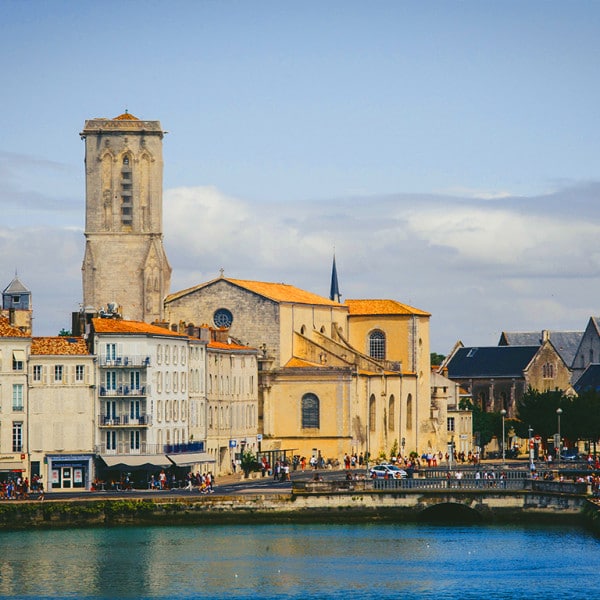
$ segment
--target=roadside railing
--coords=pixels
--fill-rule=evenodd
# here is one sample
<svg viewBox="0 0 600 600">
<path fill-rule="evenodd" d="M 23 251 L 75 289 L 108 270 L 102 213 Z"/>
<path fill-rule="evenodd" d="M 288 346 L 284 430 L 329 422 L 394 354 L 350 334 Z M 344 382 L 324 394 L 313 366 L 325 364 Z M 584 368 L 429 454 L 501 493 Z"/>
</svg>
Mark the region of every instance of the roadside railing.
<svg viewBox="0 0 600 600">
<path fill-rule="evenodd" d="M 506 490 L 517 491 L 525 490 L 541 492 L 573 494 L 585 494 L 589 492 L 587 483 L 533 480 L 526 478 L 485 479 L 466 478 L 462 479 L 436 477 L 434 478 L 374 479 L 312 481 L 292 481 L 292 491 L 296 493 L 328 493 L 362 491 L 388 491 L 431 490 L 476 491 Z"/>
</svg>

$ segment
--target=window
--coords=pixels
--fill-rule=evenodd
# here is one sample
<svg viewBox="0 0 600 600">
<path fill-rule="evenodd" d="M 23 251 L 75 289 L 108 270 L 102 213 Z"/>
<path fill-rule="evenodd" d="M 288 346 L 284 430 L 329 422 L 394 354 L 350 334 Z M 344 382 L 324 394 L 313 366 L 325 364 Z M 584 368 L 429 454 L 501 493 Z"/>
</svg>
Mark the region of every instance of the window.
<svg viewBox="0 0 600 600">
<path fill-rule="evenodd" d="M 116 385 L 117 377 L 116 371 L 107 371 L 106 374 L 106 389 L 109 390 L 116 390 L 117 384 Z"/>
<path fill-rule="evenodd" d="M 302 428 L 320 428 L 320 403 L 319 398 L 314 394 L 308 393 L 303 396 L 301 402 L 302 424 Z"/>
<path fill-rule="evenodd" d="M 13 384 L 13 390 L 12 407 L 13 411 L 17 412 L 21 412 L 24 408 L 23 403 L 23 384 Z"/>
<path fill-rule="evenodd" d="M 369 339 L 369 356 L 375 359 L 381 360 L 385 359 L 386 353 L 386 341 L 385 334 L 381 331 L 375 331 L 370 334 Z"/>
<path fill-rule="evenodd" d="M 36 381 L 41 381 L 42 377 L 42 366 L 40 365 L 34 365 L 33 368 L 33 380 Z"/>
<path fill-rule="evenodd" d="M 108 361 L 115 361 L 116 359 L 116 344 L 114 343 L 108 343 L 105 345 L 106 359 Z"/>
<path fill-rule="evenodd" d="M 373 433 L 376 429 L 376 405 L 375 396 L 371 395 L 369 402 L 369 430 Z"/>
<path fill-rule="evenodd" d="M 140 371 L 133 371 L 131 372 L 130 373 L 130 388 L 133 390 L 139 390 L 140 388 Z"/>
<path fill-rule="evenodd" d="M 108 421 L 115 420 L 117 417 L 116 405 L 116 401 L 112 400 L 114 401 L 107 401 L 106 404 L 106 418 Z"/>
<path fill-rule="evenodd" d="M 214 323 L 217 328 L 230 328 L 233 320 L 233 316 L 231 312 L 227 309 L 221 308 L 214 313 L 213 318 Z"/>
<path fill-rule="evenodd" d="M 84 365 L 76 365 L 75 370 L 75 380 L 78 382 L 83 382 L 84 380 L 84 374 L 85 370 Z"/>
<path fill-rule="evenodd" d="M 13 422 L 12 431 L 12 452 L 21 452 L 23 448 L 23 422 Z"/>
<path fill-rule="evenodd" d="M 106 434 L 106 449 L 109 450 L 115 450 L 117 449 L 116 440 L 116 431 L 107 431 Z"/>
<path fill-rule="evenodd" d="M 542 370 L 543 378 L 550 379 L 554 378 L 554 365 L 550 363 L 546 363 L 542 366 Z"/>
<path fill-rule="evenodd" d="M 63 380 L 63 365 L 55 365 L 54 370 L 54 381 L 57 382 L 62 382 Z"/>
<path fill-rule="evenodd" d="M 132 420 L 136 419 L 140 420 L 140 401 L 138 400 L 134 400 L 130 401 L 130 417 Z"/>
<path fill-rule="evenodd" d="M 447 420 L 447 431 L 450 432 L 454 432 L 455 430 L 455 418 L 453 417 L 448 417 Z"/>
<path fill-rule="evenodd" d="M 12 367 L 13 371 L 23 371 L 24 367 L 25 356 L 25 352 L 22 350 L 14 350 L 13 353 L 13 358 Z"/>
<path fill-rule="evenodd" d="M 388 426 L 390 431 L 394 431 L 395 427 L 395 399 L 393 395 L 391 395 L 389 400 L 388 417 Z"/>
<path fill-rule="evenodd" d="M 135 430 L 130 432 L 130 449 L 133 450 L 139 450 L 140 448 L 140 431 Z"/>
<path fill-rule="evenodd" d="M 412 394 L 408 394 L 406 406 L 406 430 L 412 430 L 413 424 L 413 418 L 412 414 L 413 410 L 413 403 Z"/>
</svg>

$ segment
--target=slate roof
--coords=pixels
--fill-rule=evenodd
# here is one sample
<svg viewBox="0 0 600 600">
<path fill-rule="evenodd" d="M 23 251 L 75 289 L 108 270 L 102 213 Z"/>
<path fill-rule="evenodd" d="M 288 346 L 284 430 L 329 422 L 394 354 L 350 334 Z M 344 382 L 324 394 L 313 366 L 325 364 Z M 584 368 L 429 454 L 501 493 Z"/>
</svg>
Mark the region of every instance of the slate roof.
<svg viewBox="0 0 600 600">
<path fill-rule="evenodd" d="M 523 372 L 538 351 L 540 346 L 494 346 L 490 347 L 466 347 L 458 349 L 447 365 L 448 369 L 448 378 L 453 379 L 476 378 L 523 377 Z"/>
<path fill-rule="evenodd" d="M 15 277 L 11 282 L 5 289 L 2 294 L 17 294 L 30 293 L 30 290 L 24 286 L 24 285 L 16 275 Z"/>
<path fill-rule="evenodd" d="M 421 310 L 399 302 L 394 300 L 384 299 L 348 299 L 345 303 L 348 307 L 350 316 L 387 315 L 413 315 L 430 316 L 430 313 Z"/>
<path fill-rule="evenodd" d="M 600 364 L 594 363 L 587 367 L 581 376 L 573 386 L 576 392 L 578 393 L 591 390 L 596 391 L 600 391 Z"/>
<path fill-rule="evenodd" d="M 584 333 L 583 331 L 550 331 L 548 333 L 548 338 L 567 366 L 571 366 Z M 501 346 L 526 346 L 541 345 L 543 341 L 543 332 L 502 332 L 498 345 Z"/>
</svg>

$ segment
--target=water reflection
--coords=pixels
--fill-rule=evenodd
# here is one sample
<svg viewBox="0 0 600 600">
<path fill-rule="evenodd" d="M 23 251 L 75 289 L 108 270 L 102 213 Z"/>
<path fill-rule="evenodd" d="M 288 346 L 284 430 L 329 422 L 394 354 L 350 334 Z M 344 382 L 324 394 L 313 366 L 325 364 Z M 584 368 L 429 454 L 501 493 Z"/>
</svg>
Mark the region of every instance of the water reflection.
<svg viewBox="0 0 600 600">
<path fill-rule="evenodd" d="M 529 597 L 560 598 L 596 597 L 595 584 L 590 575 L 600 567 L 598 540 L 584 531 L 561 528 L 368 524 L 364 525 L 308 525 L 124 528 L 0 533 L 0 544 L 4 551 L 0 565 L 0 597 L 87 597 L 156 598 L 160 597 L 259 598 L 285 597 L 290 598 L 450 598 L 518 598 Z"/>
</svg>

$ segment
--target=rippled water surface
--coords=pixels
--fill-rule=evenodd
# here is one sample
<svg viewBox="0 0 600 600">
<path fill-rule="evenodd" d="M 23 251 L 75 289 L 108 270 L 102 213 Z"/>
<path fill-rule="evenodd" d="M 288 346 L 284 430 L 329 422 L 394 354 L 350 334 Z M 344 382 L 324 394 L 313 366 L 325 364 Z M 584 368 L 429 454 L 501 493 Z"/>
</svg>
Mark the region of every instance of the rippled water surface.
<svg viewBox="0 0 600 600">
<path fill-rule="evenodd" d="M 547 600 L 594 598 L 599 597 L 600 540 L 585 531 L 560 527 L 466 526 L 369 524 L 361 525 L 303 525 L 124 528 L 0 533 L 0 597 L 147 598 L 197 597 L 214 598 L 330 598 L 475 599 L 492 598 L 509 599 L 542 598 Z"/>
</svg>

